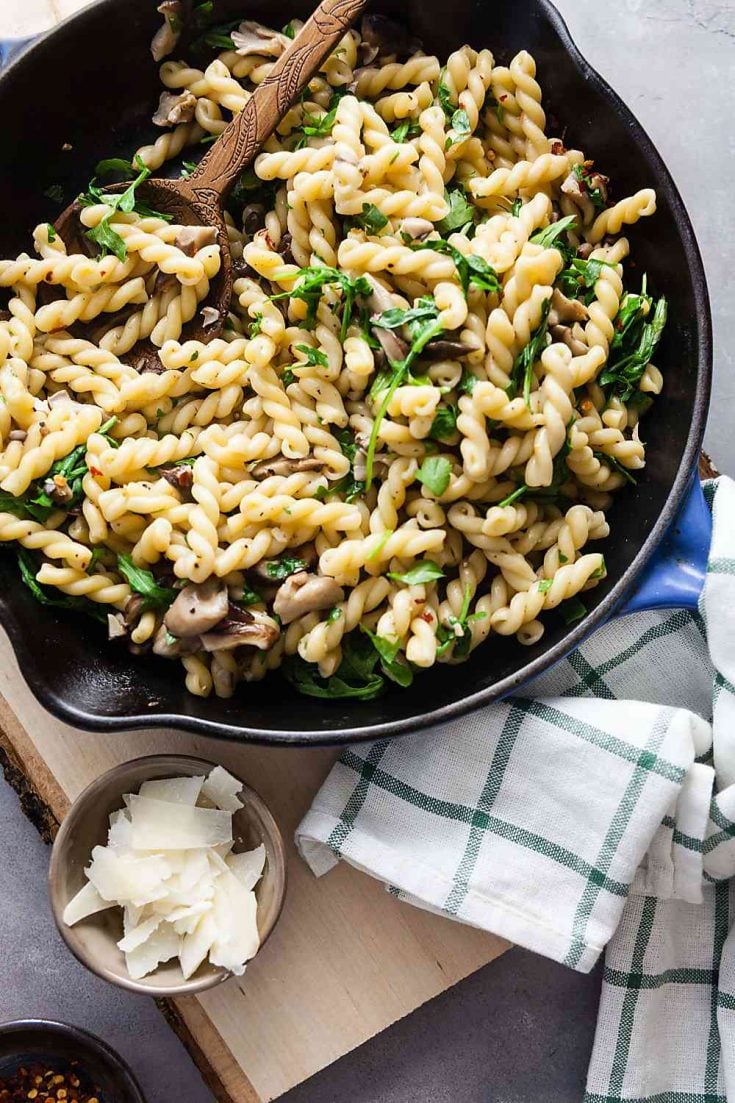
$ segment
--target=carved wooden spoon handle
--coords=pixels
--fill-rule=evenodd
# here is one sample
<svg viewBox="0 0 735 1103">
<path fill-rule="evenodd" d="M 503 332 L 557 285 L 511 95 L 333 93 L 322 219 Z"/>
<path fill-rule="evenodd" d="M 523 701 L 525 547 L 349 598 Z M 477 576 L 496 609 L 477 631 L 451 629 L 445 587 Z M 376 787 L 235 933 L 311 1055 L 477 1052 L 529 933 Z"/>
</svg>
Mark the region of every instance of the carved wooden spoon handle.
<svg viewBox="0 0 735 1103">
<path fill-rule="evenodd" d="M 210 201 L 212 190 L 223 197 L 265 141 L 273 132 L 290 107 L 318 70 L 324 59 L 367 5 L 368 0 L 322 0 L 293 42 L 278 59 L 264 81 L 255 91 L 241 112 L 226 128 L 186 181 L 176 182 L 182 191 L 196 193 L 208 192 Z"/>
</svg>

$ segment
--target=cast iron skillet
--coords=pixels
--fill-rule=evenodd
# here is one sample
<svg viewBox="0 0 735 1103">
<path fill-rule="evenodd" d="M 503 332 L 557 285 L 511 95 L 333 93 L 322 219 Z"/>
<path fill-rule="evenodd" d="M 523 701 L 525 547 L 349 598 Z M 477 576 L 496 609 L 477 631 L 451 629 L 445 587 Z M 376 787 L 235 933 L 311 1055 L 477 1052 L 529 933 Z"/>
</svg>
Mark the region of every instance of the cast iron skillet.
<svg viewBox="0 0 735 1103">
<path fill-rule="evenodd" d="M 522 47 L 535 56 L 552 121 L 551 132 L 565 133 L 568 146 L 579 146 L 612 176 L 617 197 L 651 184 L 658 192 L 658 213 L 630 232 L 637 271 L 648 273 L 650 287 L 669 298 L 669 322 L 657 360 L 665 373 L 665 392 L 644 428 L 650 460 L 638 487 L 620 494 L 610 514 L 612 534 L 605 547 L 608 578 L 585 597 L 590 614 L 570 632 L 559 617 L 547 617 L 547 633 L 529 650 L 508 639 L 492 637 L 463 666 L 437 666 L 416 678 L 412 689 L 391 691 L 376 701 L 326 701 L 298 696 L 279 676 L 241 689 L 232 700 L 198 699 L 186 694 L 179 669 L 156 657 L 135 658 L 108 643 L 98 625 L 39 605 L 19 582 L 13 556 L 0 555 L 0 615 L 32 691 L 50 712 L 79 727 L 106 731 L 145 726 L 178 727 L 208 736 L 278 743 L 344 743 L 366 737 L 394 735 L 448 720 L 508 693 L 564 656 L 591 630 L 608 619 L 635 582 L 677 514 L 700 449 L 709 392 L 711 365 L 711 321 L 703 267 L 688 215 L 670 175 L 647 135 L 619 98 L 578 53 L 558 12 L 545 0 L 455 0 L 449 16 L 443 0 L 378 0 L 374 8 L 407 20 L 428 49 L 443 57 L 466 41 L 506 61 Z M 150 117 L 160 89 L 148 45 L 160 20 L 154 0 L 100 0 L 31 46 L 0 79 L 0 117 L 4 136 L 0 148 L 0 256 L 29 248 L 28 231 L 39 221 L 55 217 L 54 205 L 43 194 L 53 183 L 63 186 L 63 207 L 84 185 L 97 161 L 104 156 L 129 155 L 141 141 L 151 139 Z M 215 0 L 219 22 L 241 14 L 278 26 L 311 10 L 307 0 Z"/>
</svg>

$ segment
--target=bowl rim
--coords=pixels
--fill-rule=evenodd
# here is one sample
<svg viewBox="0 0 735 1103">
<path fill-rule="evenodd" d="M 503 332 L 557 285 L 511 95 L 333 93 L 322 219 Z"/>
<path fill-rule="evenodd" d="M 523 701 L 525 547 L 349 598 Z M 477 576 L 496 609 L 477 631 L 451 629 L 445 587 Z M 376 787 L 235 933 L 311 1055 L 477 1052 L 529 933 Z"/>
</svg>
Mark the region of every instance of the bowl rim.
<svg viewBox="0 0 735 1103">
<path fill-rule="evenodd" d="M 679 466 L 656 521 L 640 545 L 634 559 L 597 606 L 555 644 L 516 671 L 483 688 L 426 711 L 403 718 L 336 727 L 300 729 L 255 727 L 157 707 L 129 714 L 105 714 L 64 699 L 46 683 L 29 648 L 25 631 L 13 616 L 4 624 L 23 677 L 34 695 L 48 711 L 62 721 L 85 730 L 107 732 L 146 728 L 176 728 L 198 735 L 241 743 L 257 743 L 280 746 L 345 746 L 353 742 L 389 738 L 445 724 L 515 692 L 521 686 L 554 666 L 615 614 L 645 570 L 679 512 L 698 461 L 704 434 L 712 381 L 712 317 L 704 265 L 688 211 L 666 163 L 637 117 L 602 75 L 588 62 L 574 41 L 563 17 L 550 0 L 525 0 L 547 22 L 558 43 L 581 77 L 621 116 L 655 176 L 656 187 L 665 190 L 690 273 L 696 315 L 693 320 L 696 355 L 696 374 L 689 432 Z M 106 8 L 118 7 L 118 0 L 95 0 L 24 47 L 0 75 L 0 81 L 54 35 L 66 32 L 76 20 L 80 29 Z"/>
<path fill-rule="evenodd" d="M 41 1040 L 44 1035 L 69 1040 L 87 1047 L 100 1058 L 101 1062 L 109 1067 L 121 1081 L 128 1095 L 130 1103 L 146 1103 L 146 1098 L 136 1077 L 126 1060 L 108 1043 L 93 1033 L 81 1027 L 58 1020 L 38 1018 L 24 1018 L 0 1022 L 0 1037 L 9 1037 L 26 1032 L 36 1032 Z"/>
<path fill-rule="evenodd" d="M 219 764 L 195 755 L 179 754 L 174 752 L 138 756 L 120 763 L 94 778 L 76 797 L 62 820 L 52 846 L 47 882 L 51 910 L 55 925 L 65 944 L 75 958 L 91 972 L 107 982 L 136 993 L 155 998 L 167 998 L 197 994 L 212 988 L 230 979 L 233 975 L 231 971 L 221 966 L 211 966 L 213 971 L 196 980 L 196 975 L 178 984 L 160 984 L 144 983 L 125 974 L 120 975 L 100 965 L 73 934 L 74 928 L 65 924 L 62 917 L 63 908 L 67 902 L 61 900 L 59 887 L 62 845 L 81 810 L 105 783 L 124 777 L 130 768 L 145 765 L 169 765 L 175 772 L 175 764 L 184 762 L 208 772 Z M 261 937 L 256 955 L 260 954 L 278 922 L 284 907 L 288 878 L 286 849 L 282 833 L 270 809 L 259 793 L 243 780 L 239 773 L 227 770 L 242 784 L 242 792 L 248 801 L 257 807 L 259 815 L 265 823 L 276 854 L 275 862 L 277 903 L 271 920 Z M 148 977 L 155 977 L 155 971 Z"/>
</svg>

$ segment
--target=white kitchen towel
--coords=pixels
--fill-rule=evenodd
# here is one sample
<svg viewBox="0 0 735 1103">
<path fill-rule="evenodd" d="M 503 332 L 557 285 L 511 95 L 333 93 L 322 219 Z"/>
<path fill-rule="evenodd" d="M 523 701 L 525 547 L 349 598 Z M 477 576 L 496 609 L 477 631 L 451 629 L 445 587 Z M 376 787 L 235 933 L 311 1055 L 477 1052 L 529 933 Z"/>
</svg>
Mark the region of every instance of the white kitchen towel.
<svg viewBox="0 0 735 1103">
<path fill-rule="evenodd" d="M 587 1103 L 735 1103 L 735 943 L 730 940 L 730 884 L 735 867 L 735 482 L 722 478 L 705 486 L 715 525 L 707 577 L 698 615 L 681 610 L 630 615 L 605 626 L 560 664 L 527 687 L 523 698 L 509 699 L 429 732 L 349 748 L 332 770 L 296 833 L 299 850 L 316 874 L 323 874 L 342 858 L 383 881 L 399 898 L 491 931 L 584 972 L 608 949 L 596 1040 L 588 1078 Z"/>
</svg>

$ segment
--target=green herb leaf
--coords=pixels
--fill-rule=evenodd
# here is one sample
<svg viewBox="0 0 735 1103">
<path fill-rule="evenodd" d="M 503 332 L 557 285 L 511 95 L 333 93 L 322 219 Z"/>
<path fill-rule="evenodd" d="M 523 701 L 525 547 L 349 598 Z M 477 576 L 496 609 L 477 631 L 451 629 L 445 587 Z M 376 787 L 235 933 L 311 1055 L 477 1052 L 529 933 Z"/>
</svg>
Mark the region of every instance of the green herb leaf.
<svg viewBox="0 0 735 1103">
<path fill-rule="evenodd" d="M 437 96 L 439 103 L 445 114 L 447 120 L 451 120 L 455 110 L 455 106 L 452 100 L 451 92 L 444 79 L 447 71 L 445 67 L 440 74 L 437 91 Z"/>
<path fill-rule="evenodd" d="M 610 358 L 597 380 L 601 386 L 610 388 L 612 393 L 618 395 L 625 403 L 637 389 L 645 369 L 650 362 L 667 321 L 667 300 L 662 296 L 656 304 L 651 321 L 646 320 L 644 303 L 648 296 L 627 296 L 614 324 L 616 331 L 610 346 Z"/>
<path fill-rule="evenodd" d="M 283 28 L 282 33 L 291 40 L 295 39 L 296 32 L 292 22 L 288 22 Z"/>
<path fill-rule="evenodd" d="M 305 323 L 308 328 L 313 327 L 316 321 L 317 310 L 324 288 L 329 285 L 336 285 L 341 289 L 343 300 L 342 321 L 340 339 L 345 340 L 355 305 L 356 296 L 370 297 L 372 290 L 371 286 L 364 276 L 352 277 L 341 271 L 329 266 L 321 265 L 303 268 L 292 290 L 271 296 L 272 301 L 285 298 L 299 299 L 307 304 L 307 317 Z"/>
<path fill-rule="evenodd" d="M 398 144 L 406 142 L 408 140 L 421 134 L 421 126 L 414 120 L 406 119 L 391 132 L 391 139 Z"/>
<path fill-rule="evenodd" d="M 362 214 L 354 219 L 355 223 L 371 234 L 376 235 L 388 224 L 388 219 L 373 203 L 364 203 L 362 209 Z"/>
<path fill-rule="evenodd" d="M 57 234 L 55 228 L 51 223 L 46 223 L 47 232 L 47 236 L 49 243 L 53 243 L 57 238 Z"/>
<path fill-rule="evenodd" d="M 302 559 L 298 557 L 285 554 L 279 558 L 266 563 L 266 573 L 271 580 L 282 581 L 294 573 L 306 570 L 307 566 L 306 562 Z"/>
<path fill-rule="evenodd" d="M 537 588 L 539 592 L 543 594 L 547 593 L 550 589 L 553 583 L 553 579 L 543 579 L 538 583 Z"/>
<path fill-rule="evenodd" d="M 477 210 L 467 199 L 464 192 L 459 188 L 454 188 L 446 190 L 445 197 L 449 208 L 446 216 L 436 224 L 436 228 L 441 235 L 445 236 L 452 232 L 457 231 L 474 222 Z"/>
<path fill-rule="evenodd" d="M 326 619 L 326 623 L 330 624 L 334 623 L 341 618 L 342 614 L 342 609 L 338 606 L 334 606 L 330 611 Z"/>
<path fill-rule="evenodd" d="M 437 497 L 441 497 L 448 487 L 450 479 L 452 466 L 450 461 L 445 457 L 434 456 L 425 459 L 417 473 L 416 479 Z"/>
<path fill-rule="evenodd" d="M 598 210 L 604 210 L 607 205 L 602 190 L 598 187 L 591 184 L 591 175 L 584 165 L 576 164 L 573 167 L 573 174 L 591 200 L 594 207 Z"/>
<path fill-rule="evenodd" d="M 461 393 L 472 394 L 479 379 L 472 372 L 465 368 L 462 375 L 458 388 Z"/>
<path fill-rule="evenodd" d="M 177 596 L 178 591 L 158 584 L 152 572 L 134 565 L 131 555 L 119 555 L 117 563 L 118 569 L 133 590 L 144 598 L 144 609 L 163 610 L 168 608 Z"/>
<path fill-rule="evenodd" d="M 95 168 L 95 174 L 104 176 L 114 174 L 120 174 L 126 179 L 134 179 L 137 175 L 137 171 L 131 162 L 122 158 L 110 158 L 99 161 Z"/>
<path fill-rule="evenodd" d="M 243 583 L 241 597 L 237 600 L 237 604 L 244 607 L 264 603 L 264 598 L 254 589 L 250 587 L 247 583 Z"/>
<path fill-rule="evenodd" d="M 406 585 L 417 585 L 429 583 L 444 577 L 444 573 L 440 567 L 432 561 L 428 560 L 424 560 L 418 562 L 406 572 L 402 573 L 389 572 L 387 577 L 394 581 L 402 583 Z"/>
<path fill-rule="evenodd" d="M 335 674 L 326 679 L 321 677 L 316 666 L 305 662 L 300 656 L 295 656 L 284 664 L 284 673 L 297 690 L 303 694 L 316 697 L 336 699 L 351 698 L 369 700 L 379 695 L 385 688 L 384 678 L 374 670 L 380 657 L 369 639 L 352 632 L 343 642 L 343 658 Z"/>
<path fill-rule="evenodd" d="M 413 670 L 407 663 L 400 661 L 397 657 L 400 651 L 400 641 L 391 641 L 374 633 L 362 623 L 359 628 L 370 640 L 380 658 L 382 670 L 392 681 L 405 688 L 411 685 L 413 681 Z"/>
<path fill-rule="evenodd" d="M 448 149 L 462 141 L 472 133 L 469 117 L 467 113 L 464 109 L 458 109 L 451 115 L 451 130 L 445 142 L 445 149 Z"/>
<path fill-rule="evenodd" d="M 560 248 L 559 238 L 577 227 L 576 215 L 569 215 L 554 222 L 545 228 L 537 231 L 531 236 L 530 241 L 546 248 L 556 247 Z M 560 247 L 561 251 L 567 247 L 566 243 Z"/>
<path fill-rule="evenodd" d="M 582 601 L 575 597 L 561 603 L 559 608 L 566 625 L 569 626 L 586 616 L 588 611 L 586 607 Z"/>
<path fill-rule="evenodd" d="M 447 440 L 453 437 L 456 432 L 457 418 L 458 411 L 456 406 L 452 405 L 441 405 L 437 410 L 429 432 L 429 438 L 436 440 Z"/>
<path fill-rule="evenodd" d="M 413 251 L 428 250 L 450 256 L 455 264 L 462 288 L 466 297 L 471 286 L 489 292 L 500 292 L 501 284 L 496 272 L 482 257 L 470 254 L 466 256 L 448 242 L 440 239 L 413 243 L 409 246 Z"/>
<path fill-rule="evenodd" d="M 17 551 L 18 563 L 22 580 L 39 603 L 49 606 L 67 609 L 84 613 L 105 624 L 107 623 L 107 616 L 106 611 L 87 598 L 65 595 L 51 588 L 42 587 L 37 581 L 36 576 L 39 565 L 33 554 L 26 549 L 20 547 Z"/>
<path fill-rule="evenodd" d="M 306 358 L 306 363 L 311 366 L 317 366 L 328 367 L 328 360 L 327 356 L 323 351 L 304 344 L 295 345 L 296 350 L 303 354 Z"/>
<path fill-rule="evenodd" d="M 600 462 L 607 466 L 612 470 L 623 476 L 627 482 L 633 485 L 637 485 L 637 481 L 631 472 L 614 457 L 606 453 L 597 451 L 593 451 L 593 455 Z"/>
<path fill-rule="evenodd" d="M 526 405 L 530 406 L 530 392 L 534 366 L 546 346 L 546 340 L 551 299 L 547 298 L 543 305 L 539 324 L 533 333 L 529 342 L 516 357 L 511 374 L 511 386 L 513 393 L 517 394 L 521 388 Z"/>
<path fill-rule="evenodd" d="M 436 319 L 438 315 L 438 309 L 433 298 L 426 296 L 417 300 L 413 307 L 404 309 L 396 307 L 383 312 L 371 320 L 372 326 L 387 329 L 396 329 L 410 323 Z"/>
</svg>

